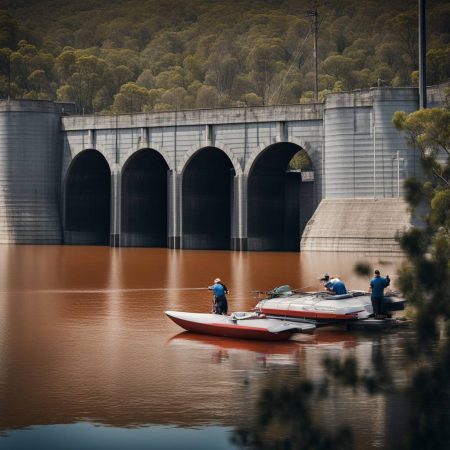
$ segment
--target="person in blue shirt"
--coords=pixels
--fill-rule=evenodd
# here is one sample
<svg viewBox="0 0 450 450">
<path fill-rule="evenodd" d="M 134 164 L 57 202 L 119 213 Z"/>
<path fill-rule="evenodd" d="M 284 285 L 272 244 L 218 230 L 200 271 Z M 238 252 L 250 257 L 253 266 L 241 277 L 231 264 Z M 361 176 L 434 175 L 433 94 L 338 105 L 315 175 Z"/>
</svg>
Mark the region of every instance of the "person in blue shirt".
<svg viewBox="0 0 450 450">
<path fill-rule="evenodd" d="M 386 275 L 386 277 L 381 277 L 379 269 L 374 271 L 374 276 L 370 282 L 371 301 L 373 306 L 373 310 L 375 318 L 384 318 L 384 288 L 390 285 L 390 280 L 389 275 Z"/>
<path fill-rule="evenodd" d="M 335 277 L 331 277 L 326 273 L 321 279 L 325 288 L 327 291 L 336 295 L 343 295 L 347 294 L 347 290 L 345 285 L 339 278 Z"/>
<path fill-rule="evenodd" d="M 226 286 L 221 282 L 220 278 L 216 278 L 213 285 L 208 287 L 208 289 L 213 291 L 214 299 L 213 309 L 213 313 L 218 314 L 226 315 L 228 310 L 228 305 L 227 301 L 226 294 L 228 294 L 228 290 Z"/>
</svg>

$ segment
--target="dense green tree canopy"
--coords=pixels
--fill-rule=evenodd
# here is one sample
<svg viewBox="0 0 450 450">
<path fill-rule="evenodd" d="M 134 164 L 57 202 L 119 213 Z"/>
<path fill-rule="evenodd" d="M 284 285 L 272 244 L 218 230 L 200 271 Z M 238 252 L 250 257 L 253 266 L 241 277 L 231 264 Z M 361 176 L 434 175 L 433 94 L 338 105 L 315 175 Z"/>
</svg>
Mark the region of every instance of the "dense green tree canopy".
<svg viewBox="0 0 450 450">
<path fill-rule="evenodd" d="M 320 100 L 329 92 L 381 85 L 408 86 L 417 84 L 417 0 L 390 0 L 388 11 L 386 2 L 371 0 L 165 0 L 44 0 L 37 2 L 22 0 L 0 0 L 0 97 L 47 99 L 76 102 L 79 112 L 124 112 L 187 108 L 308 102 L 313 100 L 314 79 L 312 18 L 305 13 L 317 4 L 319 18 L 318 54 Z M 436 84 L 450 79 L 450 6 L 446 0 L 427 1 L 428 45 L 428 84 Z M 131 86 L 149 91 L 138 102 L 125 101 Z"/>
</svg>

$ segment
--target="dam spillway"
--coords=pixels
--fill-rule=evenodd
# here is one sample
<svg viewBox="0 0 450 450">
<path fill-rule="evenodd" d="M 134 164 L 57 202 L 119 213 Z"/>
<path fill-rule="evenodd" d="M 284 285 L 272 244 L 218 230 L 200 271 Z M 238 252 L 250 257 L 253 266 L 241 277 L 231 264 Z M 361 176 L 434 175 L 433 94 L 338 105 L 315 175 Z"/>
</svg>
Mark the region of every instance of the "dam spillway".
<svg viewBox="0 0 450 450">
<path fill-rule="evenodd" d="M 341 235 L 339 251 L 399 251 L 394 234 L 410 225 L 402 199 L 404 178 L 421 175 L 418 155 L 407 147 L 405 136 L 392 127 L 392 114 L 398 110 L 412 112 L 418 108 L 418 93 L 416 88 L 374 88 L 354 92 L 330 94 L 324 103 L 114 115 L 71 116 L 71 105 L 43 101 L 7 100 L 0 102 L 0 242 L 98 245 L 272 251 L 294 251 L 303 250 L 334 250 Z M 288 170 L 289 161 L 299 150 L 305 150 L 312 164 L 312 169 L 298 171 Z M 373 215 L 378 208 L 387 208 L 389 220 L 380 221 L 379 229 L 363 225 L 361 218 Z M 346 206 L 345 220 L 334 220 L 332 237 L 329 229 L 339 204 Z"/>
</svg>

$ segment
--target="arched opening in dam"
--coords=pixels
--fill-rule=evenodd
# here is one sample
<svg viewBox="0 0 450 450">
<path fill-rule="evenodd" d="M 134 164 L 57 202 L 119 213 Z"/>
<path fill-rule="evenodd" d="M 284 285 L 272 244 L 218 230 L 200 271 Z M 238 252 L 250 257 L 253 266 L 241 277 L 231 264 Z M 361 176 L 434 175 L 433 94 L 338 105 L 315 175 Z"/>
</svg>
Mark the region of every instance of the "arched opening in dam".
<svg viewBox="0 0 450 450">
<path fill-rule="evenodd" d="M 200 150 L 191 158 L 183 172 L 182 191 L 182 247 L 188 249 L 231 249 L 231 211 L 233 191 L 233 180 L 235 173 L 232 162 L 222 150 L 214 147 L 207 147 Z"/>
<path fill-rule="evenodd" d="M 96 150 L 86 150 L 77 155 L 69 168 L 65 188 L 65 205 L 64 240 L 66 244 L 89 245 L 109 245 L 110 233 L 110 207 L 111 173 L 108 163 L 102 154 Z"/>
<path fill-rule="evenodd" d="M 314 200 L 313 183 L 306 183 L 305 171 L 300 168 L 296 168 L 296 159 L 300 160 L 300 165 L 310 165 L 309 173 L 313 173 L 311 161 L 305 150 L 293 143 L 277 143 L 266 148 L 254 162 L 248 177 L 248 250 L 259 251 L 299 251 L 301 234 L 314 209 Z"/>
<path fill-rule="evenodd" d="M 121 212 L 121 232 L 120 245 L 127 247 L 137 246 L 148 247 L 167 247 L 167 179 L 168 165 L 160 153 L 151 149 L 143 149 L 131 156 L 125 165 L 122 173 Z"/>
</svg>

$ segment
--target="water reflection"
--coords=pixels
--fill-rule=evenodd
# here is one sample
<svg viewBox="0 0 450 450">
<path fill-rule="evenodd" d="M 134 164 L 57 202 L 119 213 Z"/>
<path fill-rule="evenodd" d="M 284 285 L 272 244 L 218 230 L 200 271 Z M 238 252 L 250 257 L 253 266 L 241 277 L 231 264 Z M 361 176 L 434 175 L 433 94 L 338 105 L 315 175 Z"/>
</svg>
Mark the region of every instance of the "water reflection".
<svg viewBox="0 0 450 450">
<path fill-rule="evenodd" d="M 301 348 L 297 343 L 288 341 L 284 343 L 255 341 L 235 339 L 230 339 L 212 336 L 205 336 L 187 332 L 183 332 L 169 339 L 169 345 L 179 349 L 184 352 L 208 352 L 211 356 L 211 362 L 216 363 L 223 363 L 225 360 L 232 361 L 234 369 L 238 368 L 241 370 L 251 370 L 255 368 L 255 363 L 267 367 L 271 365 L 286 365 L 299 366 L 301 357 Z"/>
<path fill-rule="evenodd" d="M 178 426 L 191 427 L 234 427 L 252 414 L 261 387 L 269 375 L 287 373 L 297 377 L 319 377 L 323 373 L 322 360 L 326 354 L 354 353 L 364 367 L 370 367 L 374 345 L 388 345 L 394 350 L 392 358 L 397 358 L 402 344 L 387 334 L 377 339 L 337 329 L 322 329 L 311 335 L 300 335 L 285 343 L 269 343 L 236 340 L 185 333 L 164 315 L 166 309 L 204 312 L 210 310 L 211 298 L 206 286 L 218 275 L 230 288 L 230 310 L 247 310 L 257 302 L 251 290 L 266 290 L 281 284 L 319 287 L 317 275 L 325 271 L 338 274 L 353 288 L 365 288 L 368 280 L 357 279 L 352 273 L 352 265 L 360 258 L 356 255 L 342 255 L 283 253 L 243 253 L 220 251 L 185 251 L 161 249 L 115 249 L 95 247 L 0 246 L 0 301 L 0 429 L 7 433 L 12 429 L 46 425 L 92 423 L 118 427 Z M 389 407 L 350 393 L 335 403 L 331 400 L 326 413 L 331 421 L 357 413 L 360 420 L 370 424 L 374 417 L 385 417 Z M 391 260 L 392 265 L 383 267 L 375 256 L 372 261 L 385 272 L 388 266 L 395 285 L 394 269 L 401 259 Z M 368 443 L 366 448 L 373 447 L 367 433 L 358 431 Z M 386 424 L 380 419 L 380 431 Z M 7 442 L 0 439 L 0 447 Z"/>
</svg>

